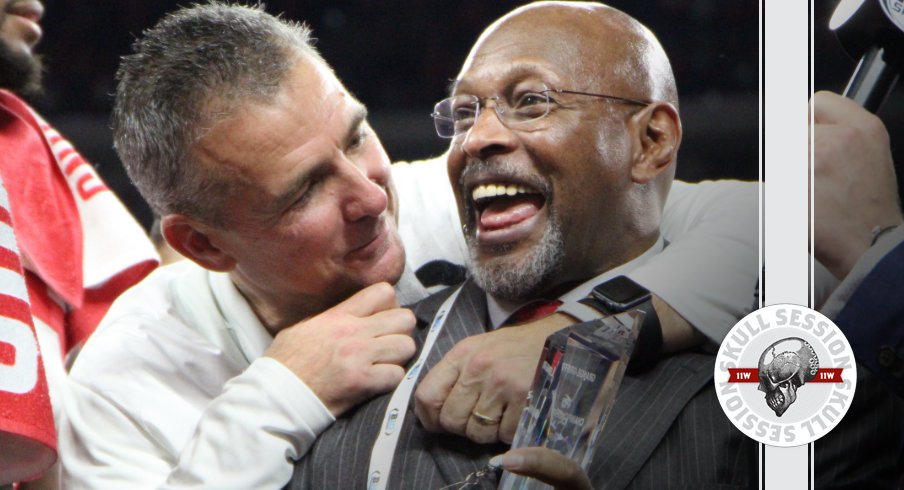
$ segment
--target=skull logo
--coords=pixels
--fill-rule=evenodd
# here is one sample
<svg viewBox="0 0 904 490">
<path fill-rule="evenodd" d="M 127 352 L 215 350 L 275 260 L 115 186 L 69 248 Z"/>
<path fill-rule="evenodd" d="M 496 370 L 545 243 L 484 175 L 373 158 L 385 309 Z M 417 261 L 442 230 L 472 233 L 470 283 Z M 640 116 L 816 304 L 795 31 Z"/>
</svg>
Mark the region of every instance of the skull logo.
<svg viewBox="0 0 904 490">
<path fill-rule="evenodd" d="M 768 406 L 780 417 L 796 399 L 796 390 L 815 377 L 819 367 L 819 360 L 812 346 L 807 342 L 799 338 L 792 337 L 780 340 L 769 346 L 761 355 L 759 361 L 759 376 L 760 382 L 758 389 L 766 393 L 765 399 Z"/>
</svg>

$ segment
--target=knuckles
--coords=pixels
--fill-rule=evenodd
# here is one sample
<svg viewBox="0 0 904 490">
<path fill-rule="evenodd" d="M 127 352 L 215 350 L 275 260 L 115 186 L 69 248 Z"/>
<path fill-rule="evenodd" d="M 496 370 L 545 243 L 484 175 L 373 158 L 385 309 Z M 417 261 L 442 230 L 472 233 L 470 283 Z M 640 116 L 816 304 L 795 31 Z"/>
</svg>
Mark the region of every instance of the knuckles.
<svg viewBox="0 0 904 490">
<path fill-rule="evenodd" d="M 409 337 L 402 337 L 400 343 L 401 341 L 400 349 L 400 353 L 407 357 L 413 357 L 417 350 L 416 344 L 413 338 Z"/>
<path fill-rule="evenodd" d="M 406 308 L 399 308 L 394 311 L 396 311 L 397 319 L 396 320 L 401 327 L 409 334 L 413 331 L 417 322 L 416 318 L 413 312 Z"/>
<path fill-rule="evenodd" d="M 389 283 L 385 282 L 381 282 L 372 286 L 374 297 L 378 302 L 383 303 L 391 302 L 391 303 L 395 304 L 395 290 Z"/>
<path fill-rule="evenodd" d="M 394 388 L 401 382 L 405 374 L 405 370 L 401 366 L 395 365 L 388 365 L 383 372 L 384 374 L 379 378 L 373 379 L 372 385 L 380 388 L 374 392 L 381 393 Z"/>
<path fill-rule="evenodd" d="M 864 132 L 864 136 L 873 140 L 878 144 L 885 146 L 889 145 L 889 135 L 886 127 L 880 118 L 871 113 L 867 113 L 863 119 L 862 131 Z"/>
<path fill-rule="evenodd" d="M 426 417 L 418 417 L 425 423 L 425 418 L 427 418 L 432 426 L 432 422 L 435 417 L 431 417 L 430 415 L 438 412 L 443 404 L 443 400 L 437 396 L 437 393 L 426 384 L 422 382 L 418 386 L 414 394 L 417 409 Z"/>
<path fill-rule="evenodd" d="M 462 361 L 466 360 L 472 356 L 475 351 L 479 348 L 480 344 L 479 338 L 484 335 L 478 335 L 465 338 L 458 342 L 446 355 L 446 359 L 456 365 L 460 365 Z"/>
<path fill-rule="evenodd" d="M 338 342 L 335 353 L 339 358 L 341 362 L 351 362 L 351 360 L 360 357 L 364 351 L 366 351 L 367 347 L 366 343 L 360 340 L 353 338 L 348 338 Z"/>
<path fill-rule="evenodd" d="M 441 411 L 439 418 L 439 424 L 442 428 L 451 433 L 461 435 L 466 435 L 465 433 L 467 420 L 462 420 L 455 417 L 445 411 Z"/>
<path fill-rule="evenodd" d="M 484 349 L 474 353 L 469 359 L 466 366 L 464 366 L 463 375 L 467 378 L 476 378 L 486 376 L 489 371 L 491 375 L 498 374 L 498 369 L 494 369 L 499 354 L 490 349 Z"/>
<path fill-rule="evenodd" d="M 491 370 L 487 387 L 492 393 L 505 395 L 504 398 L 516 401 L 523 399 L 527 394 L 530 387 L 531 377 L 524 377 L 524 371 L 517 368 L 513 369 L 510 367 L 506 369 L 499 368 Z"/>
<path fill-rule="evenodd" d="M 345 338 L 350 337 L 358 331 L 358 325 L 354 318 L 347 317 L 339 317 L 334 319 L 329 325 L 330 336 L 337 338 Z"/>
</svg>

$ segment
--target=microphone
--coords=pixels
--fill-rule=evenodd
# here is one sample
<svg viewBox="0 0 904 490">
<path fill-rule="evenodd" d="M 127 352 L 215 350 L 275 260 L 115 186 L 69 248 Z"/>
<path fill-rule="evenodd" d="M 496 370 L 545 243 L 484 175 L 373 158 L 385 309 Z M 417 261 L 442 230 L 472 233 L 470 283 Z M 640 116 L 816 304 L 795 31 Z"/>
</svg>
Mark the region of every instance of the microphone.
<svg viewBox="0 0 904 490">
<path fill-rule="evenodd" d="M 829 28 L 834 31 L 846 51 L 853 57 L 860 60 L 843 94 L 871 112 L 876 113 L 898 81 L 900 70 L 904 61 L 904 0 L 841 0 L 830 19 Z"/>
</svg>

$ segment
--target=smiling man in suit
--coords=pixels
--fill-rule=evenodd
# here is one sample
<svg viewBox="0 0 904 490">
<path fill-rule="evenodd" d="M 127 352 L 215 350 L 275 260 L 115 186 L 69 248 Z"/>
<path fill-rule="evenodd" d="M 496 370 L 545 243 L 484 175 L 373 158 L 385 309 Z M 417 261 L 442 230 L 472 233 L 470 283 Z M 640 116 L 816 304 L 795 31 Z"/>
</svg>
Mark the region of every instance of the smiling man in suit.
<svg viewBox="0 0 904 490">
<path fill-rule="evenodd" d="M 682 134 L 675 83 L 668 58 L 651 32 L 626 14 L 599 4 L 544 2 L 523 7 L 498 20 L 483 33 L 463 66 L 449 98 L 436 105 L 439 135 L 452 138 L 448 169 L 471 256 L 471 279 L 462 286 L 425 366 L 432 368 L 450 347 L 465 338 L 502 326 L 519 307 L 539 298 L 569 301 L 583 298 L 596 285 L 638 267 L 664 249 L 660 228 L 661 214 L 673 177 Z M 714 396 L 695 396 L 712 382 L 712 356 L 688 352 L 666 358 L 641 375 L 627 377 L 597 450 L 590 475 L 596 488 L 646 484 L 674 476 L 659 473 L 678 452 L 698 454 L 694 471 L 680 472 L 689 484 L 708 482 L 750 486 L 756 448 L 737 433 L 722 415 Z M 393 455 L 371 450 L 390 399 L 384 396 L 361 407 L 326 431 L 296 470 L 295 488 L 346 488 L 363 485 L 379 467 L 385 488 L 436 488 L 462 479 L 485 464 L 488 457 L 505 449 L 497 445 L 479 445 L 444 435 L 429 433 L 408 414 Z M 484 399 L 464 422 L 467 433 L 492 440 L 504 408 Z M 420 326 L 428 325 L 450 291 L 421 302 L 415 310 Z M 707 427 L 710 452 L 703 451 L 680 430 L 691 423 Z M 428 416 L 421 418 L 429 429 L 440 423 Z M 326 462 L 344 461 L 335 471 Z M 516 192 L 495 192 L 500 187 Z"/>
<path fill-rule="evenodd" d="M 453 86 L 451 96 L 437 104 L 434 116 L 440 136 L 452 138 L 448 168 L 470 253 L 470 279 L 462 286 L 425 299 L 415 309 L 420 357 L 411 373 L 433 370 L 453 347 L 501 326 L 517 332 L 518 324 L 508 326 L 524 305 L 557 298 L 567 305 L 586 297 L 593 287 L 637 268 L 663 250 L 661 215 L 672 181 L 682 134 L 675 83 L 667 56 L 652 33 L 626 14 L 598 3 L 540 2 L 516 9 L 486 29 L 471 52 Z M 684 351 L 664 358 L 625 378 L 589 469 L 593 488 L 756 488 L 756 445 L 738 432 L 723 415 L 712 386 L 713 355 Z M 321 435 L 307 456 L 297 464 L 291 488 L 441 488 L 484 468 L 490 456 L 505 450 L 503 445 L 471 442 L 496 440 L 506 415 L 499 400 L 479 398 L 470 413 L 439 413 L 429 406 L 434 394 L 419 387 L 415 411 L 403 384 L 394 394 L 381 396 L 349 412 Z M 875 485 L 893 475 L 843 458 L 850 446 L 828 443 L 819 455 L 834 471 L 820 474 L 822 483 Z M 869 422 L 898 420 L 900 407 L 873 408 Z M 869 435 L 894 450 L 900 442 L 897 433 Z M 430 432 L 451 425 L 470 439 Z M 882 457 L 890 469 L 896 460 L 892 451 Z M 856 427 L 839 438 L 858 437 Z M 495 489 L 492 477 L 481 484 Z"/>
</svg>

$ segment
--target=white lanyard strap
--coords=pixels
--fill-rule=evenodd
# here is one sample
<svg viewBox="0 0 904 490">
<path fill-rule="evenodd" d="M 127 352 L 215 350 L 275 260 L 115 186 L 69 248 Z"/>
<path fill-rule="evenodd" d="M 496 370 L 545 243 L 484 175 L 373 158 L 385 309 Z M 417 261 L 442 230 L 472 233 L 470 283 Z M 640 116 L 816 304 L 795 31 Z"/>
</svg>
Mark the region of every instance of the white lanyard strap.
<svg viewBox="0 0 904 490">
<path fill-rule="evenodd" d="M 410 398 L 420 371 L 427 359 L 437 338 L 442 330 L 449 312 L 461 290 L 460 286 L 442 305 L 434 317 L 429 331 L 420 354 L 417 360 L 408 371 L 393 393 L 385 412 L 380 432 L 372 450 L 367 480 L 367 490 L 384 490 L 387 484 L 399 436 L 404 423 Z"/>
</svg>

